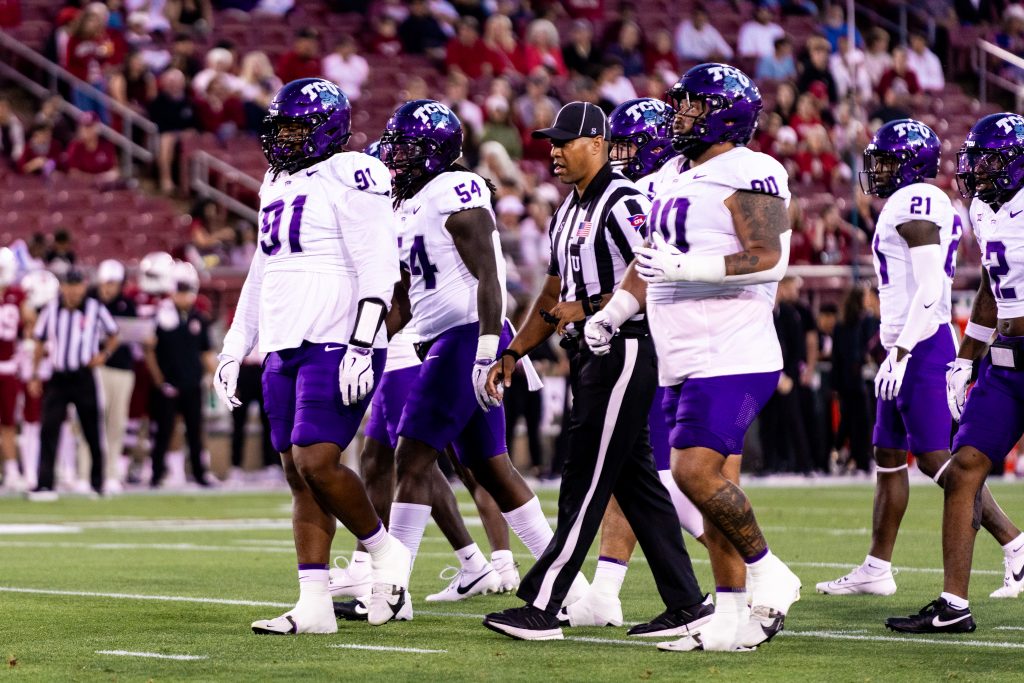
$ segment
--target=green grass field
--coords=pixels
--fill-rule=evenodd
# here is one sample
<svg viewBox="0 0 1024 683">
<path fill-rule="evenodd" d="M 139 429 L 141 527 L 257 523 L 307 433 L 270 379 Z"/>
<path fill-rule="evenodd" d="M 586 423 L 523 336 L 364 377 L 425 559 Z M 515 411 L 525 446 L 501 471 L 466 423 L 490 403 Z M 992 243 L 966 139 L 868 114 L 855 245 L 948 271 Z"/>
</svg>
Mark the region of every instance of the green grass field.
<svg viewBox="0 0 1024 683">
<path fill-rule="evenodd" d="M 565 642 L 528 643 L 509 640 L 480 626 L 482 614 L 520 603 L 512 596 L 488 596 L 440 606 L 415 601 L 415 621 L 378 627 L 342 622 L 336 636 L 256 637 L 248 630 L 251 620 L 276 616 L 292 605 L 297 594 L 286 494 L 235 494 L 183 496 L 131 496 L 101 501 L 65 499 L 53 504 L 30 504 L 18 499 L 0 499 L 0 676 L 5 680 L 388 680 L 616 681 L 635 680 L 937 681 L 1020 680 L 1024 653 L 1024 599 L 1003 602 L 986 597 L 1002 581 L 1001 553 L 992 538 L 979 536 L 971 598 L 979 629 L 970 636 L 915 638 L 890 634 L 882 626 L 885 616 L 911 613 L 936 596 L 941 586 L 940 493 L 934 486 L 915 486 L 896 552 L 899 592 L 891 598 L 816 596 L 814 583 L 835 577 L 861 561 L 867 549 L 871 488 L 858 486 L 808 488 L 753 488 L 749 490 L 772 547 L 803 578 L 803 599 L 792 608 L 784 634 L 759 651 L 750 653 L 662 653 L 649 644 L 625 638 L 625 629 L 567 629 Z M 417 599 L 444 586 L 437 573 L 455 560 L 435 527 L 428 529 L 412 581 L 412 595 Z M 662 611 L 643 557 L 636 557 L 626 581 L 622 598 L 626 620 L 641 621 Z M 1019 521 L 1024 517 L 1024 486 L 996 484 L 992 488 L 1004 508 Z M 711 589 L 709 567 L 704 549 L 689 543 L 703 587 Z M 195 659 L 159 659 L 107 654 L 105 650 L 191 656 Z M 459 495 L 478 543 L 485 540 L 464 495 Z M 351 551 L 351 537 L 342 531 L 334 544 L 338 555 Z M 556 492 L 540 494 L 550 517 L 555 514 Z M 433 652 L 373 651 L 354 646 L 406 648 Z M 517 558 L 528 568 L 527 553 L 514 541 Z M 584 571 L 592 576 L 596 547 Z"/>
</svg>

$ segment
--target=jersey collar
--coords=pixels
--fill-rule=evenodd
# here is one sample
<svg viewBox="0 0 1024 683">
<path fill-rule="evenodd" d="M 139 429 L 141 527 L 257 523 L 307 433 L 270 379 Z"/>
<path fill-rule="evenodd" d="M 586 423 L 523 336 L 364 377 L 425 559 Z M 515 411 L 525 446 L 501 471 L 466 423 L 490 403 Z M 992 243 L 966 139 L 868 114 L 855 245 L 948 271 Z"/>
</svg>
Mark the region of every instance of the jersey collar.
<svg viewBox="0 0 1024 683">
<path fill-rule="evenodd" d="M 606 162 L 604 166 L 598 171 L 587 187 L 582 196 L 578 196 L 578 191 L 574 188 L 573 192 L 578 203 L 588 203 L 596 197 L 602 195 L 611 182 L 613 177 L 613 170 L 610 162 Z"/>
</svg>

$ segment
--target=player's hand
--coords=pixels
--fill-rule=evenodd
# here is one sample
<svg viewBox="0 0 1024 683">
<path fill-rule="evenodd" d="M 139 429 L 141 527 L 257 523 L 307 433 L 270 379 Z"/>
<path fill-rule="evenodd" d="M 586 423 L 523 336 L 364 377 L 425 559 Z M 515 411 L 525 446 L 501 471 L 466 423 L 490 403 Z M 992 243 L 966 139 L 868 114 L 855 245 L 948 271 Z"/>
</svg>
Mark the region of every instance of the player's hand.
<svg viewBox="0 0 1024 683">
<path fill-rule="evenodd" d="M 550 314 L 553 317 L 558 318 L 558 323 L 556 327 L 556 333 L 560 335 L 564 335 L 566 326 L 571 323 L 576 322 L 582 322 L 586 317 L 582 303 L 577 301 L 572 302 L 560 302 L 551 309 Z"/>
<path fill-rule="evenodd" d="M 218 398 L 230 411 L 242 404 L 236 396 L 237 383 L 240 369 L 239 361 L 233 358 L 225 357 L 220 362 L 215 371 L 213 379 L 213 387 Z"/>
<path fill-rule="evenodd" d="M 968 386 L 970 383 L 973 370 L 973 362 L 963 358 L 956 358 L 949 366 L 946 376 L 946 383 L 947 403 L 952 416 L 956 422 L 960 421 L 967 398 L 966 395 Z"/>
<path fill-rule="evenodd" d="M 515 371 L 516 361 L 511 355 L 501 355 L 494 363 L 489 366 L 485 383 L 485 391 L 491 399 L 496 401 L 500 404 L 503 397 L 504 390 L 511 385 L 512 380 L 512 376 Z"/>
<path fill-rule="evenodd" d="M 899 348 L 893 347 L 881 364 L 875 378 L 875 389 L 876 397 L 885 400 L 895 400 L 901 388 L 909 360 L 913 355 L 907 352 L 902 359 L 898 359 Z"/>
<path fill-rule="evenodd" d="M 784 373 L 780 373 L 779 379 L 777 385 L 777 391 L 779 394 L 784 396 L 789 394 L 793 390 L 795 382 L 789 376 Z"/>
<path fill-rule="evenodd" d="M 476 360 L 472 369 L 472 380 L 477 401 L 479 406 L 486 412 L 490 410 L 490 408 L 499 406 L 501 402 L 500 394 L 498 397 L 492 396 L 488 388 L 491 368 L 497 365 L 497 361 L 494 361 L 483 358 Z"/>
<path fill-rule="evenodd" d="M 178 389 L 173 385 L 167 382 L 165 382 L 160 385 L 160 390 L 163 395 L 168 398 L 176 398 L 179 394 Z"/>
<path fill-rule="evenodd" d="M 642 279 L 649 283 L 657 283 L 692 279 L 691 274 L 691 263 L 694 257 L 684 254 L 676 247 L 667 243 L 659 231 L 652 231 L 651 246 L 640 247 L 635 253 L 636 257 L 636 271 Z"/>
<path fill-rule="evenodd" d="M 373 353 L 372 349 L 349 344 L 340 364 L 339 373 L 339 385 L 341 390 L 342 400 L 345 405 L 354 405 L 369 395 L 374 385 L 374 376 L 372 364 Z"/>
<path fill-rule="evenodd" d="M 34 398 L 38 398 L 42 396 L 43 390 L 43 385 L 41 380 L 37 379 L 31 379 L 27 385 L 27 389 L 30 396 Z"/>
<path fill-rule="evenodd" d="M 584 327 L 584 337 L 588 346 L 594 354 L 599 356 L 606 355 L 610 350 L 611 341 L 617 331 L 613 326 L 608 313 L 602 310 L 591 316 Z"/>
</svg>

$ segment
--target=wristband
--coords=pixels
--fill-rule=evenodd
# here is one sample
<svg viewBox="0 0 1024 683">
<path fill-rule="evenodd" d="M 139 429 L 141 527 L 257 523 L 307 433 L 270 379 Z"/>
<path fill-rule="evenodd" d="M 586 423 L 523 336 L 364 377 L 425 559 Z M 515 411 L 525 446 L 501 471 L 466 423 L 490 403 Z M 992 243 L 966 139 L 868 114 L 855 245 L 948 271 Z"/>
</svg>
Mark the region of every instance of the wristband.
<svg viewBox="0 0 1024 683">
<path fill-rule="evenodd" d="M 640 311 L 640 305 L 636 298 L 629 292 L 622 289 L 618 289 L 603 309 L 613 329 L 617 329 L 634 315 Z"/>
<path fill-rule="evenodd" d="M 969 337 L 987 344 L 991 342 L 992 338 L 996 331 L 995 328 L 988 327 L 972 322 L 968 322 L 965 331 L 965 336 Z"/>
<path fill-rule="evenodd" d="M 359 301 L 357 314 L 349 344 L 365 348 L 371 348 L 381 325 L 384 321 L 387 313 L 387 307 L 382 300 L 375 298 L 366 298 Z"/>
<path fill-rule="evenodd" d="M 505 348 L 499 356 L 499 358 L 506 356 L 512 357 L 517 364 L 522 358 L 522 354 L 519 353 L 510 348 Z"/>
<path fill-rule="evenodd" d="M 499 335 L 491 334 L 479 335 L 476 356 L 477 360 L 485 359 L 492 362 L 496 358 L 499 344 Z"/>
</svg>

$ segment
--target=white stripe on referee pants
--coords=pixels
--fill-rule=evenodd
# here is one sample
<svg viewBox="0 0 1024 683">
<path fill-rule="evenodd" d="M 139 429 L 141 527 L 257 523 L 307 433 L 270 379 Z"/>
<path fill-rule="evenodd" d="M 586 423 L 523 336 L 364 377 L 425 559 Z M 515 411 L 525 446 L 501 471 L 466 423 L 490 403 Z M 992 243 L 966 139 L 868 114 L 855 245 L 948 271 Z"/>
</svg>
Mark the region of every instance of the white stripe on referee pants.
<svg viewBox="0 0 1024 683">
<path fill-rule="evenodd" d="M 560 552 L 546 572 L 533 605 L 539 609 L 546 610 L 550 599 L 554 581 L 577 547 L 581 528 L 586 511 L 589 507 L 602 473 L 609 445 L 616 426 L 626 390 L 632 378 L 638 351 L 638 339 L 624 338 L 625 352 L 622 370 L 612 389 L 609 398 L 597 456 L 591 481 L 579 511 Z"/>
</svg>

